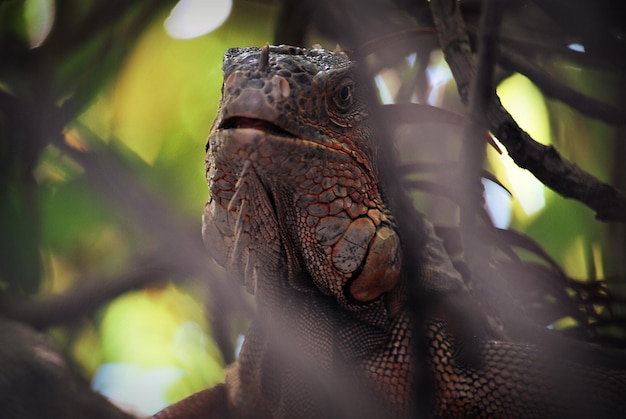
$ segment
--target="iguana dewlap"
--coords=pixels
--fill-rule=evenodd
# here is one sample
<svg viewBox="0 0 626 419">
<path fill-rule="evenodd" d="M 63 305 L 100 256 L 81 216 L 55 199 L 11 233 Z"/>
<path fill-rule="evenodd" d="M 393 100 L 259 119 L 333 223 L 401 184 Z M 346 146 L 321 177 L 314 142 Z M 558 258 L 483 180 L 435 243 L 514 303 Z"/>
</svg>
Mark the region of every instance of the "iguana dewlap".
<svg viewBox="0 0 626 419">
<path fill-rule="evenodd" d="M 165 410 L 156 417 L 310 418 L 333 417 L 409 417 L 415 403 L 412 327 L 405 301 L 407 281 L 423 281 L 431 288 L 463 293 L 463 284 L 428 222 L 424 223 L 425 246 L 414 254 L 402 254 L 401 237 L 382 195 L 377 174 L 374 132 L 352 62 L 343 52 L 280 46 L 260 48 L 230 49 L 225 53 L 223 95 L 207 144 L 206 173 L 211 194 L 203 216 L 203 239 L 216 261 L 240 278 L 257 300 L 259 320 L 252 325 L 236 363 L 230 367 L 225 385 L 199 394 Z M 589 368 L 545 357 L 536 347 L 490 340 L 480 344 L 480 362 L 469 367 L 458 356 L 458 344 L 444 322 L 434 319 L 425 324 L 435 393 L 432 403 L 434 417 L 536 418 L 575 417 L 625 417 L 626 380 L 624 374 Z M 405 258 L 421 258 L 422 278 L 405 278 L 401 265 Z"/>
</svg>

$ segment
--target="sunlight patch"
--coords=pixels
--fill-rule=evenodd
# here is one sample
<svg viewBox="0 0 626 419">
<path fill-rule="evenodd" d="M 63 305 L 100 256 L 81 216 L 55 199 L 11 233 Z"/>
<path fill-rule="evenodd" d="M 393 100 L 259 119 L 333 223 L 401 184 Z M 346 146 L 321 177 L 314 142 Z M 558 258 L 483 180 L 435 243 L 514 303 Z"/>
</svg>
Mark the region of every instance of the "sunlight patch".
<svg viewBox="0 0 626 419">
<path fill-rule="evenodd" d="M 579 43 L 572 43 L 568 45 L 568 47 L 569 49 L 574 51 L 583 53 L 586 52 L 584 45 L 583 45 Z"/>
<path fill-rule="evenodd" d="M 27 34 L 30 39 L 30 44 L 31 48 L 35 48 L 41 45 L 47 37 L 53 25 L 55 12 L 54 2 L 51 0 L 26 0 L 24 3 L 24 17 L 26 25 Z"/>
<path fill-rule="evenodd" d="M 165 20 L 164 25 L 167 32 L 171 37 L 179 39 L 192 39 L 204 35 L 213 31 L 223 24 L 230 14 L 232 7 L 232 0 L 180 0 L 178 4 L 173 8 L 168 18 Z"/>
<path fill-rule="evenodd" d="M 499 185 L 488 179 L 482 179 L 482 183 L 485 191 L 485 202 L 488 213 L 495 227 L 505 229 L 509 227 L 511 219 L 512 198 L 506 190 Z"/>
<path fill-rule="evenodd" d="M 519 125 L 524 130 L 535 140 L 546 145 L 551 143 L 551 135 L 547 109 L 542 94 L 530 80 L 519 74 L 515 74 L 502 82 L 497 88 L 497 92 L 504 106 Z M 507 178 L 513 193 L 526 215 L 530 216 L 541 210 L 545 205 L 544 185 L 528 171 L 517 166 L 508 154 L 505 153 L 498 157 L 505 169 Z"/>
<path fill-rule="evenodd" d="M 382 104 L 393 104 L 394 102 L 393 96 L 387 83 L 384 77 L 380 74 L 375 77 L 375 81 Z"/>
<path fill-rule="evenodd" d="M 166 389 L 174 383 L 185 374 L 184 370 L 173 366 L 155 367 L 143 367 L 128 363 L 108 363 L 101 366 L 95 375 L 92 385 L 94 389 L 106 397 L 119 407 L 134 414 L 147 415 L 153 415 L 171 403 L 165 397 Z"/>
<path fill-rule="evenodd" d="M 429 64 L 426 70 L 426 73 L 431 89 L 427 97 L 427 103 L 433 106 L 437 106 L 441 104 L 445 90 L 446 85 L 452 80 L 452 74 L 450 69 L 445 60 L 443 53 L 439 51 L 434 51 L 431 55 Z"/>
</svg>

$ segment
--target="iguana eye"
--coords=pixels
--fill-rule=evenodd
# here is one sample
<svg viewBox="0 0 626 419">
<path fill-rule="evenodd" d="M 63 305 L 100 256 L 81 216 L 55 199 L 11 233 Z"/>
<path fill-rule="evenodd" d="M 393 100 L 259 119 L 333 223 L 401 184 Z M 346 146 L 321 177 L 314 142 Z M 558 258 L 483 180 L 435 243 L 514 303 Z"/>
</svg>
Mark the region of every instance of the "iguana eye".
<svg viewBox="0 0 626 419">
<path fill-rule="evenodd" d="M 353 94 L 354 82 L 350 79 L 344 79 L 338 86 L 335 91 L 334 98 L 334 102 L 337 108 L 341 112 L 347 112 L 351 107 L 353 103 L 354 99 Z"/>
</svg>

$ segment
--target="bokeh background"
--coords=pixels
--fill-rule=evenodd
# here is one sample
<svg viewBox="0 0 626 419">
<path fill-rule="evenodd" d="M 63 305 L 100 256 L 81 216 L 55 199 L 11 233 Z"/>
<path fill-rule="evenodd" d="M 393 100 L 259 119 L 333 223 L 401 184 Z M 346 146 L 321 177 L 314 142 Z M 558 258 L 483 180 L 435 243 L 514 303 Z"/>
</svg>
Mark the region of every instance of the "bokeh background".
<svg viewBox="0 0 626 419">
<path fill-rule="evenodd" d="M 0 68 L 2 164 L 0 290 L 9 297 L 38 302 L 79 289 L 74 299 L 59 300 L 68 305 L 84 300 L 83 307 L 66 309 L 71 318 L 64 318 L 62 304 L 53 306 L 56 314 L 38 311 L 32 322 L 47 332 L 97 390 L 130 411 L 148 415 L 196 391 L 224 380 L 224 359 L 218 347 L 212 327 L 216 306 L 205 283 L 210 280 L 193 269 L 171 269 L 171 263 L 130 278 L 114 291 L 102 291 L 102 299 L 80 291 L 82 283 L 91 281 L 96 291 L 102 278 L 119 278 L 177 254 L 177 238 L 168 232 L 179 228 L 200 249 L 200 218 L 208 193 L 203 168 L 205 141 L 217 108 L 222 80 L 221 61 L 224 50 L 234 46 L 262 46 L 275 41 L 287 2 L 240 0 L 186 0 L 165 2 L 6 0 L 0 2 Z M 527 233 L 573 278 L 605 280 L 625 276 L 623 227 L 598 222 L 589 208 L 558 196 L 493 148 L 488 146 L 487 166 L 503 185 L 484 180 L 487 209 L 495 225 Z M 498 94 L 520 125 L 537 141 L 554 145 L 568 158 L 601 179 L 626 190 L 624 129 L 585 117 L 559 101 L 545 97 L 533 83 L 520 74 L 501 73 Z M 454 81 L 439 49 L 429 49 L 427 54 L 410 52 L 392 66 L 381 68 L 375 79 L 381 103 L 393 103 L 418 67 L 425 75 L 411 100 L 463 113 Z M 543 56 L 543 63 L 560 80 L 579 91 L 618 107 L 624 107 L 624 72 L 575 62 L 566 56 Z M 332 50 L 338 39 L 306 22 L 291 22 L 308 28 L 307 47 L 317 43 Z M 421 125 L 421 136 L 460 137 L 462 126 L 445 126 L 434 122 Z M 448 222 L 450 217 L 438 204 L 416 196 L 417 205 L 437 222 Z M 419 157 L 420 148 L 412 145 L 410 125 L 397 143 L 404 159 Z M 559 38 L 562 47 L 583 58 L 587 47 L 574 36 Z M 400 2 L 389 2 L 389 15 L 400 21 L 416 21 Z M 236 347 L 245 328 L 244 320 L 227 325 L 226 338 Z M 154 213 L 153 197 L 169 218 L 166 226 Z M 565 328 L 574 320 L 565 317 L 555 324 Z M 84 159 L 83 155 L 102 156 L 108 163 L 97 160 Z M 517 24 L 524 24 L 529 15 L 520 15 Z M 519 27 L 510 25 L 512 36 Z"/>
</svg>

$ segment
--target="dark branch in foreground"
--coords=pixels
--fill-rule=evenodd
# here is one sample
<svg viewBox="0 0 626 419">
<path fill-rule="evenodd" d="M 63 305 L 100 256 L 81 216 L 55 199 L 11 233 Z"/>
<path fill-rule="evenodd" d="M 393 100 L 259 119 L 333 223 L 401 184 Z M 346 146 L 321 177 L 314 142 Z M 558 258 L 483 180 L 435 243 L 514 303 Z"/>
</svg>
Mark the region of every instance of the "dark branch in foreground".
<svg viewBox="0 0 626 419">
<path fill-rule="evenodd" d="M 494 93 L 486 116 L 491 130 L 505 147 L 517 165 L 530 171 L 543 183 L 564 197 L 576 199 L 595 211 L 599 220 L 607 221 L 626 222 L 626 194 L 579 168 L 576 164 L 562 157 L 555 148 L 538 143 L 519 127 L 512 117 L 502 106 L 498 98 Z M 465 104 L 468 100 L 468 89 L 476 71 L 469 40 L 465 30 L 465 25 L 459 10 L 451 0 L 432 0 L 430 4 L 444 54 L 456 81 L 461 98 Z"/>
<path fill-rule="evenodd" d="M 480 42 L 477 67 L 472 84 L 469 100 L 467 121 L 464 128 L 461 154 L 464 158 L 460 161 L 463 167 L 459 176 L 460 193 L 463 198 L 460 213 L 461 226 L 464 232 L 463 236 L 476 237 L 476 227 L 474 215 L 478 213 L 483 206 L 481 188 L 481 176 L 485 154 L 485 145 L 483 133 L 486 128 L 485 110 L 488 106 L 493 88 L 493 77 L 496 59 L 500 15 L 498 6 L 489 0 L 484 0 L 479 33 Z M 466 250 L 470 250 L 472 246 L 467 242 Z"/>
<path fill-rule="evenodd" d="M 0 319 L 0 417 L 5 418 L 33 419 L 48 418 L 132 419 L 136 417 L 124 412 L 109 402 L 106 398 L 92 390 L 87 381 L 75 375 L 64 357 L 47 337 L 22 324 Z"/>
</svg>

